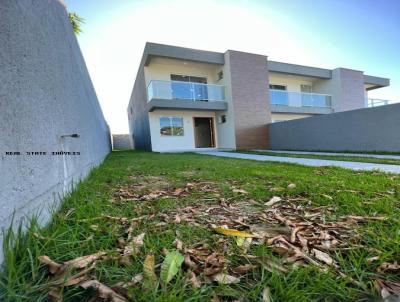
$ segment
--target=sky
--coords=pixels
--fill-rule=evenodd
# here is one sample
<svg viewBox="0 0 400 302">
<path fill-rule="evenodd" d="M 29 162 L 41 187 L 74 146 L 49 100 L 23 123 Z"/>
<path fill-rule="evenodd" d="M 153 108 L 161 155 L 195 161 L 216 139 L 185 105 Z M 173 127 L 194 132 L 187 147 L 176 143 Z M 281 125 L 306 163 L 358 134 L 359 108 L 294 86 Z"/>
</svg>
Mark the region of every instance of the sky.
<svg viewBox="0 0 400 302">
<path fill-rule="evenodd" d="M 390 78 L 392 86 L 371 91 L 370 97 L 400 102 L 400 0 L 234 0 L 65 0 L 68 11 L 75 12 L 85 19 L 82 33 L 77 37 L 105 117 L 110 126 L 112 133 L 128 133 L 127 107 L 146 41 L 223 52 L 229 49 L 266 55 L 271 60 L 332 69 L 342 67 L 364 71 L 365 74 Z"/>
</svg>

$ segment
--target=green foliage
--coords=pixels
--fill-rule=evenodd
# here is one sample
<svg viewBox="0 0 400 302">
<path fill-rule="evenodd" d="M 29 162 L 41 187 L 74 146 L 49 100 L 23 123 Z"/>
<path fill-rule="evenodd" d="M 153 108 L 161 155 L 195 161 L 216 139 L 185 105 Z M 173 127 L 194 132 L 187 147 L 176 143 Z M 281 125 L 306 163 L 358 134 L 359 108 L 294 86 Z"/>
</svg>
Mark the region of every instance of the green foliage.
<svg viewBox="0 0 400 302">
<path fill-rule="evenodd" d="M 162 265 L 160 273 L 160 279 L 163 284 L 168 284 L 178 272 L 184 260 L 184 257 L 177 251 L 170 251 L 166 256 Z"/>
<path fill-rule="evenodd" d="M 133 256 L 131 265 L 125 265 L 113 260 L 112 253 L 109 260 L 99 262 L 91 273 L 92 277 L 110 286 L 120 282 L 129 282 L 134 276 L 143 273 L 144 261 L 149 269 L 148 277 L 155 285 L 147 289 L 140 283 L 128 288 L 133 301 L 145 302 L 152 301 L 210 301 L 215 294 L 231 300 L 247 297 L 242 301 L 259 301 L 265 287 L 270 288 L 272 301 L 381 301 L 372 281 L 374 277 L 383 278 L 374 269 L 382 263 L 400 259 L 400 184 L 398 176 L 374 171 L 369 172 L 348 170 L 330 167 L 308 167 L 299 165 L 213 157 L 195 154 L 163 154 L 135 151 L 116 151 L 109 155 L 103 164 L 92 171 L 89 177 L 78 185 L 75 191 L 65 198 L 60 210 L 54 213 L 52 223 L 40 229 L 36 219 L 32 219 L 24 232 L 10 229 L 4 235 L 4 266 L 0 275 L 0 301 L 49 301 L 48 293 L 52 285 L 47 269 L 37 260 L 39 256 L 46 255 L 59 263 L 101 251 L 114 251 L 119 239 L 126 237 L 126 229 L 120 222 L 102 219 L 103 215 L 119 217 L 136 218 L 144 215 L 165 214 L 189 204 L 207 203 L 211 206 L 219 205 L 219 198 L 212 192 L 193 191 L 186 196 L 178 198 L 163 198 L 139 201 L 111 202 L 119 189 L 132 186 L 138 194 L 154 190 L 160 187 L 181 188 L 189 182 L 208 181 L 218 184 L 220 197 L 233 203 L 245 199 L 252 199 L 256 203 L 255 210 L 264 208 L 263 204 L 275 195 L 299 198 L 298 204 L 310 201 L 314 207 L 331 206 L 336 208 L 335 217 L 330 216 L 324 217 L 329 221 L 344 215 L 383 215 L 388 217 L 389 221 L 369 221 L 359 224 L 359 231 L 363 236 L 361 245 L 349 250 L 338 251 L 335 259 L 346 275 L 360 282 L 363 286 L 352 284 L 330 271 L 322 271 L 313 266 L 299 267 L 284 275 L 257 268 L 244 276 L 239 284 L 220 285 L 206 282 L 200 289 L 188 285 L 187 276 L 183 273 L 177 273 L 168 283 L 159 288 L 155 282 L 159 264 L 163 258 L 162 248 L 172 251 L 176 248 L 173 243 L 178 234 L 185 247 L 190 247 L 201 242 L 207 243 L 211 250 L 221 248 L 217 239 L 222 237 L 211 228 L 183 222 L 167 224 L 156 216 L 153 220 L 140 220 L 135 227 L 135 234 L 147 233 L 140 253 Z M 77 286 L 64 289 L 62 294 L 64 302 L 89 301 L 88 292 Z M 231 268 L 241 264 L 237 245 L 232 239 L 225 256 Z M 260 257 L 276 257 L 268 245 L 254 245 L 248 253 Z M 247 196 L 232 192 L 232 184 L 247 191 Z M 400 275 L 395 273 L 386 273 L 385 278 L 400 282 Z M 379 260 L 370 264 L 367 259 L 379 255 Z M 291 183 L 297 184 L 293 190 L 286 187 Z M 146 254 L 155 256 L 146 260 Z M 273 188 L 282 188 L 278 193 Z"/>
<path fill-rule="evenodd" d="M 84 18 L 81 17 L 77 14 L 73 12 L 69 12 L 68 15 L 69 18 L 73 28 L 73 30 L 75 33 L 76 34 L 80 34 L 82 31 L 82 24 L 86 23 L 85 22 Z"/>
</svg>

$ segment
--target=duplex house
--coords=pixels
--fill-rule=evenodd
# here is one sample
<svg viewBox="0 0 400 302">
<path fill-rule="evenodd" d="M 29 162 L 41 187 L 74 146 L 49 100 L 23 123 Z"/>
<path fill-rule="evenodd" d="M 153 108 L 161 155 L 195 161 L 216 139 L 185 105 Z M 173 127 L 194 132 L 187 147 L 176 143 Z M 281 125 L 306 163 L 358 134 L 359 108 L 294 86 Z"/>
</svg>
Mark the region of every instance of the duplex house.
<svg viewBox="0 0 400 302">
<path fill-rule="evenodd" d="M 332 70 L 284 63 L 269 60 L 267 56 L 230 50 L 223 53 L 199 50 L 153 43 L 146 43 L 129 104 L 128 109 L 130 136 L 134 142 L 135 148 L 156 151 L 186 151 L 212 148 L 225 149 L 264 149 L 268 147 L 268 124 L 276 122 L 367 107 L 377 102 L 368 102 L 368 91 L 389 85 L 389 79 L 367 75 L 362 71 L 340 68 Z"/>
</svg>

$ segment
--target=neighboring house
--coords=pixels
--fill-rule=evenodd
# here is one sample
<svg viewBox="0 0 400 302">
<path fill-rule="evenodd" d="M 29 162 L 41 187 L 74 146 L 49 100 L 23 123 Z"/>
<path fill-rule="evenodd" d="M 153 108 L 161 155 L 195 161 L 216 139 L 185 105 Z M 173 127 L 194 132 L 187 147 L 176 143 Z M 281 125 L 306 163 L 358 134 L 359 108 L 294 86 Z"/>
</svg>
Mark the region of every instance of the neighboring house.
<svg viewBox="0 0 400 302">
<path fill-rule="evenodd" d="M 265 56 L 229 50 L 224 53 L 205 51 L 147 42 L 137 76 L 128 109 L 131 140 L 135 141 L 135 148 L 156 151 L 177 151 L 213 148 L 226 149 L 268 148 L 268 123 L 356 109 L 368 106 L 368 90 L 389 86 L 389 79 L 366 75 L 362 71 L 340 68 L 332 70 L 271 61 Z"/>
</svg>

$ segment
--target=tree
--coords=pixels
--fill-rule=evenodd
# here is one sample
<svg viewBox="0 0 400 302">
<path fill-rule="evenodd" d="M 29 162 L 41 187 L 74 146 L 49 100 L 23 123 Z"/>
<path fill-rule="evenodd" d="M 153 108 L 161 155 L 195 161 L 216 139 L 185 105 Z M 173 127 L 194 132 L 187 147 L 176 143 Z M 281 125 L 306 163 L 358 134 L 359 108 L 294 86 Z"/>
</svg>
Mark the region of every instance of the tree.
<svg viewBox="0 0 400 302">
<path fill-rule="evenodd" d="M 75 33 L 76 34 L 80 34 L 82 31 L 82 24 L 86 22 L 85 21 L 84 18 L 80 17 L 80 16 L 73 12 L 68 12 L 68 16 L 72 25 L 73 29 L 73 30 Z"/>
</svg>

